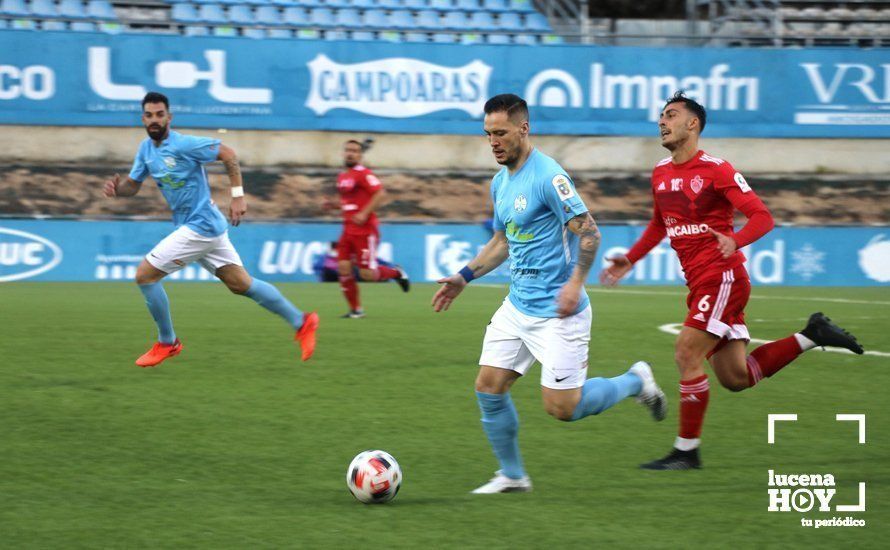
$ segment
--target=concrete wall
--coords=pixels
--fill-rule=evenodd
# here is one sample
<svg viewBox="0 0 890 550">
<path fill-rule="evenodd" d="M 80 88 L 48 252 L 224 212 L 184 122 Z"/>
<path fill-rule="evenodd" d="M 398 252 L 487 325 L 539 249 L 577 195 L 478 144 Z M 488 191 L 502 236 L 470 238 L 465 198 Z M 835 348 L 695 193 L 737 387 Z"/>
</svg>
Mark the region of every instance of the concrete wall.
<svg viewBox="0 0 890 550">
<path fill-rule="evenodd" d="M 480 136 L 381 134 L 326 132 L 290 132 L 181 130 L 186 133 L 220 137 L 227 145 L 233 146 L 246 166 L 340 166 L 340 146 L 345 139 L 372 136 L 377 141 L 366 159 L 371 166 L 384 169 L 496 170 L 480 127 Z M 890 175 L 890 140 L 869 139 L 853 140 L 779 139 L 703 139 L 702 147 L 713 155 L 725 158 L 747 173 L 836 173 Z M 67 163 L 113 165 L 130 165 L 139 141 L 146 136 L 141 128 L 53 127 L 45 126 L 0 126 L 0 163 L 52 164 Z M 541 150 L 556 158 L 570 171 L 599 171 L 648 172 L 658 160 L 667 156 L 654 135 L 650 138 L 541 136 L 533 139 Z"/>
</svg>

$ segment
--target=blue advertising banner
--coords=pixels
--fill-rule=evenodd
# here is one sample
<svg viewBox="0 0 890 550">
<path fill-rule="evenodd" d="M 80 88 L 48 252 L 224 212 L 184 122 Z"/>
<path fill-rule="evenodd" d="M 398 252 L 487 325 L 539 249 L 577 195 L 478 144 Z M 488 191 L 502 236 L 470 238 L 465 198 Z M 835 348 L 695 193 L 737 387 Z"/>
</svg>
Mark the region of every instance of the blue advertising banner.
<svg viewBox="0 0 890 550">
<path fill-rule="evenodd" d="M 0 282 L 22 281 L 93 281 L 132 280 L 139 262 L 152 247 L 174 228 L 166 222 L 0 220 Z M 748 272 L 755 285 L 873 286 L 890 284 L 890 227 L 811 228 L 801 227 L 779 227 L 746 250 Z M 318 280 L 312 266 L 330 250 L 330 241 L 338 239 L 341 226 L 334 224 L 247 223 L 230 230 L 230 236 L 249 272 L 268 280 L 281 282 Z M 490 238 L 490 233 L 480 225 L 412 224 L 383 224 L 379 257 L 401 264 L 415 281 L 433 281 L 459 271 Z M 624 284 L 682 285 L 684 280 L 677 258 L 666 240 L 636 265 Z M 626 251 L 640 235 L 644 227 L 626 225 L 602 226 L 603 241 L 596 266 L 602 266 L 602 258 Z M 214 278 L 195 263 L 172 275 L 173 280 L 208 281 Z M 508 264 L 480 280 L 484 283 L 501 283 L 509 281 Z"/>
<path fill-rule="evenodd" d="M 709 109 L 708 137 L 890 137 L 890 49 L 630 48 L 565 45 L 534 48 L 512 46 L 366 43 L 359 48 L 349 42 L 262 40 L 199 37 L 0 31 L 0 123 L 26 124 L 131 126 L 138 124 L 141 98 L 151 89 L 170 96 L 179 127 L 284 130 L 334 130 L 421 133 L 480 134 L 483 103 L 490 96 L 507 91 L 525 96 L 532 108 L 533 132 L 546 134 L 655 136 L 655 122 L 666 97 L 681 88 Z"/>
</svg>

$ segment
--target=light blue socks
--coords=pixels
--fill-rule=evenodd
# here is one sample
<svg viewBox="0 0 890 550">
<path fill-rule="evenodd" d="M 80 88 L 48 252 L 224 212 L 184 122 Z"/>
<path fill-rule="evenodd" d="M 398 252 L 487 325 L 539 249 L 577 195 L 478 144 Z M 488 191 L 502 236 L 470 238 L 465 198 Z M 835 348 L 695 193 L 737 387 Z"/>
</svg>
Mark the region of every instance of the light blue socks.
<svg viewBox="0 0 890 550">
<path fill-rule="evenodd" d="M 590 415 L 596 415 L 610 408 L 622 400 L 630 396 L 637 395 L 642 389 L 642 380 L 634 373 L 629 372 L 613 378 L 592 378 L 587 380 L 582 388 L 582 396 L 574 412 L 571 420 L 575 421 Z"/>
<path fill-rule="evenodd" d="M 500 464 L 503 475 L 513 479 L 519 479 L 525 476 L 525 472 L 520 454 L 518 443 L 518 435 L 519 421 L 516 409 L 508 392 L 503 394 L 489 394 L 476 391 L 476 394 L 482 414 L 482 424 L 495 454 Z"/>
<path fill-rule="evenodd" d="M 303 313 L 284 297 L 277 288 L 270 284 L 254 277 L 251 285 L 244 295 L 252 299 L 261 306 L 270 311 L 284 318 L 296 331 L 302 326 L 304 317 Z"/>
<path fill-rule="evenodd" d="M 175 342 L 176 336 L 174 331 L 171 317 L 168 297 L 161 282 L 142 285 L 138 285 L 145 298 L 146 304 L 158 328 L 158 341 L 165 344 L 171 344 Z"/>
</svg>

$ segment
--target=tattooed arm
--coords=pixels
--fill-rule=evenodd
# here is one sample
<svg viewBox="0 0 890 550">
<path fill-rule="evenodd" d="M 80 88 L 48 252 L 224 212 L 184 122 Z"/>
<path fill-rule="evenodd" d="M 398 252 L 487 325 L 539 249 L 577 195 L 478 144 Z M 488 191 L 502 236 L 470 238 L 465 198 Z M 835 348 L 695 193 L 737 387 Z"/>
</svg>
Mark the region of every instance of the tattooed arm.
<svg viewBox="0 0 890 550">
<path fill-rule="evenodd" d="M 470 261 L 464 269 L 470 271 L 466 275 L 470 277 L 469 281 L 461 272 L 436 281 L 442 285 L 434 296 L 431 304 L 436 312 L 447 310 L 453 301 L 459 295 L 470 280 L 483 276 L 501 265 L 509 256 L 508 242 L 504 231 L 495 231 L 494 235 L 474 259 Z"/>
<path fill-rule="evenodd" d="M 231 188 L 233 189 L 232 198 L 229 209 L 229 216 L 233 226 L 238 226 L 247 209 L 246 201 L 243 195 L 243 184 L 240 166 L 236 153 L 233 149 L 223 144 L 220 144 L 219 153 L 217 158 L 224 164 L 230 183 Z"/>
<path fill-rule="evenodd" d="M 600 244 L 601 236 L 597 226 L 591 214 L 588 212 L 570 219 L 567 225 L 568 229 L 580 237 L 577 263 L 571 276 L 561 290 L 558 299 L 557 312 L 562 316 L 572 315 L 578 307 L 583 289 Z"/>
</svg>

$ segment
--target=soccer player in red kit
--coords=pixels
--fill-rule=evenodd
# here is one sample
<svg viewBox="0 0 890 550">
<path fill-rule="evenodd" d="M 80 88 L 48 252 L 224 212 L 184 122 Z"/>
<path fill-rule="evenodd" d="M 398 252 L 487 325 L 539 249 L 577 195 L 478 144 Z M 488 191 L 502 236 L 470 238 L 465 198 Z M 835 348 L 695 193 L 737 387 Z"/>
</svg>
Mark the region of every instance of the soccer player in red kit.
<svg viewBox="0 0 890 550">
<path fill-rule="evenodd" d="M 375 211 L 382 203 L 385 192 L 379 179 L 366 167 L 361 164 L 365 146 L 356 140 L 349 140 L 344 144 L 343 157 L 346 170 L 338 174 L 337 185 L 344 224 L 343 231 L 337 247 L 339 278 L 341 289 L 351 309 L 343 318 L 361 318 L 365 316 L 360 301 L 358 285 L 354 276 L 354 266 L 358 267 L 359 278 L 363 281 L 385 281 L 394 280 L 405 293 L 410 290 L 410 281 L 403 269 L 377 265 L 377 249 L 379 242 L 379 224 Z"/>
<path fill-rule="evenodd" d="M 625 255 L 608 258 L 611 263 L 601 274 L 602 284 L 614 285 L 631 270 L 632 266 L 667 236 L 681 263 L 689 290 L 687 298 L 688 315 L 676 342 L 675 359 L 680 371 L 680 405 L 679 434 L 672 450 L 666 457 L 640 466 L 652 470 L 682 470 L 701 467 L 699 449 L 701 429 L 709 397 L 709 384 L 703 363 L 707 359 L 721 384 L 732 391 L 741 391 L 776 373 L 802 353 L 817 346 L 837 346 L 862 354 L 863 350 L 854 337 L 833 323 L 821 313 L 813 313 L 804 329 L 783 339 L 765 344 L 746 354 L 749 334 L 743 317 L 751 288 L 741 249 L 767 234 L 775 226 L 771 214 L 743 177 L 729 162 L 709 155 L 698 148 L 699 137 L 706 124 L 706 112 L 700 104 L 679 92 L 667 101 L 658 123 L 662 144 L 672 155 L 656 164 L 651 179 L 654 207 L 653 217 L 642 236 Z M 742 211 L 748 222 L 736 233 L 733 227 L 734 210 Z"/>
</svg>

